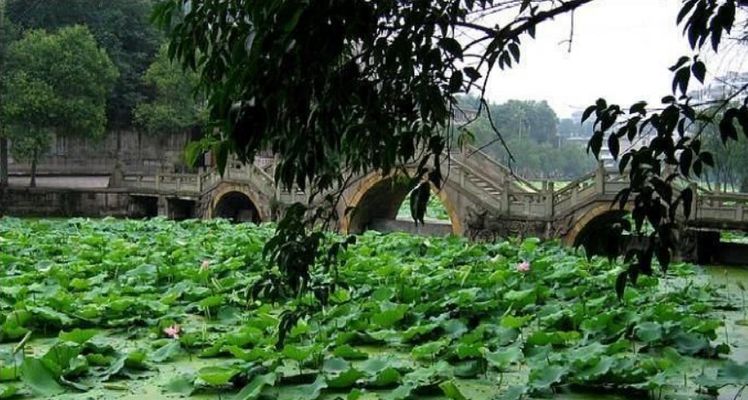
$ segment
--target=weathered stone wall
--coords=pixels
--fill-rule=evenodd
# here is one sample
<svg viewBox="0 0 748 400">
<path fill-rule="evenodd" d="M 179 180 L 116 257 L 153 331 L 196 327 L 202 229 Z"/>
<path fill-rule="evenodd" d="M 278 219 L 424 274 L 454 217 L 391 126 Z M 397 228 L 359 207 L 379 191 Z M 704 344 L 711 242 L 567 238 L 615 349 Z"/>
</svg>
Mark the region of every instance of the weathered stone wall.
<svg viewBox="0 0 748 400">
<path fill-rule="evenodd" d="M 108 174 L 112 171 L 118 157 L 125 172 L 135 174 L 154 174 L 159 171 L 178 172 L 187 170 L 183 156 L 184 148 L 191 138 L 191 132 L 172 135 L 154 136 L 134 131 L 112 131 L 100 140 L 70 137 L 60 137 L 54 139 L 49 151 L 40 161 L 38 168 L 39 174 L 60 174 L 103 175 Z M 24 174 L 30 171 L 29 163 L 17 162 L 11 158 L 8 169 L 12 174 Z"/>
<path fill-rule="evenodd" d="M 118 217 L 141 218 L 160 216 L 178 220 L 201 217 L 199 213 L 197 199 L 183 198 L 168 196 L 131 194 L 124 190 L 114 189 L 78 189 L 10 187 L 0 191 L 0 216 L 29 217 L 104 217 L 109 216 Z"/>
<path fill-rule="evenodd" d="M 549 238 L 552 234 L 552 222 L 539 219 L 524 219 L 502 215 L 493 214 L 483 209 L 476 209 L 472 208 L 467 211 L 465 235 L 471 239 L 482 241 L 493 241 L 499 239 L 511 237 L 534 237 Z"/>
<path fill-rule="evenodd" d="M 384 232 L 404 232 L 418 235 L 431 236 L 445 236 L 453 234 L 453 229 L 450 223 L 438 223 L 428 222 L 424 225 L 418 225 L 417 227 L 413 221 L 403 220 L 379 219 L 374 219 L 368 227 L 368 229 Z"/>
<path fill-rule="evenodd" d="M 8 188 L 0 192 L 0 215 L 9 215 L 19 217 L 96 217 L 113 216 L 124 217 L 129 215 L 130 195 L 124 192 L 89 190 L 70 190 L 39 188 Z"/>
</svg>

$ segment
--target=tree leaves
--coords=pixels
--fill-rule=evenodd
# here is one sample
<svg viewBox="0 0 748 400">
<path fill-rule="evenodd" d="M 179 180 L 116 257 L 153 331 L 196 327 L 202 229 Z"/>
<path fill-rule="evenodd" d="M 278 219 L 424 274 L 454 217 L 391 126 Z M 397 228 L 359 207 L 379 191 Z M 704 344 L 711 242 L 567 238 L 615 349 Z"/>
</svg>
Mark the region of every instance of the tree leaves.
<svg viewBox="0 0 748 400">
<path fill-rule="evenodd" d="M 462 59 L 463 55 L 463 50 L 460 44 L 456 39 L 448 37 L 444 37 L 439 40 L 439 46 L 449 53 L 453 57 L 458 59 Z"/>
<path fill-rule="evenodd" d="M 204 99 L 197 95 L 198 79 L 197 73 L 191 70 L 185 71 L 182 66 L 171 61 L 167 53 L 167 46 L 162 46 L 156 58 L 145 73 L 143 80 L 156 94 L 152 99 L 144 99 L 138 102 L 133 113 L 133 122 L 152 135 L 167 135 L 185 132 L 190 128 L 202 125 L 205 121 Z M 188 157 L 188 162 L 195 157 Z"/>
<path fill-rule="evenodd" d="M 618 160 L 618 158 L 620 150 L 620 145 L 618 137 L 615 135 L 610 135 L 608 139 L 608 148 L 614 160 Z"/>
<path fill-rule="evenodd" d="M 615 286 L 616 295 L 620 301 L 621 299 L 622 301 L 628 277 L 628 272 L 624 271 L 624 272 L 619 273 L 616 279 Z"/>
<path fill-rule="evenodd" d="M 86 27 L 79 25 L 62 28 L 52 34 L 41 30 L 28 31 L 21 40 L 15 42 L 8 48 L 6 69 L 3 73 L 5 80 L 2 112 L 4 123 L 8 125 L 8 131 L 12 146 L 11 150 L 16 158 L 36 163 L 37 159 L 48 149 L 53 134 L 100 138 L 104 135 L 107 122 L 106 115 L 106 99 L 118 76 L 118 72 L 108 55 L 99 48 L 93 36 Z"/>
<path fill-rule="evenodd" d="M 134 126 L 133 111 L 139 100 L 152 96 L 150 88 L 142 84 L 143 74 L 157 52 L 163 36 L 149 19 L 155 3 L 147 0 L 111 1 L 104 3 L 91 3 L 87 0 L 69 0 L 62 3 L 56 2 L 42 2 L 35 4 L 31 13 L 28 1 L 8 0 L 7 4 L 8 18 L 23 31 L 42 30 L 53 32 L 76 25 L 85 26 L 96 40 L 95 44 L 106 53 L 120 72 L 100 103 L 106 110 L 105 125 L 115 129 L 128 129 Z M 65 57 L 59 56 L 50 67 L 62 70 L 66 61 Z M 80 82 L 71 80 L 59 80 L 74 88 L 85 87 Z M 92 84 L 105 76 L 94 76 L 89 78 Z"/>
<path fill-rule="evenodd" d="M 719 130 L 722 141 L 726 143 L 730 139 L 734 140 L 738 140 L 738 133 L 734 123 L 738 116 L 738 109 L 734 108 L 729 108 L 724 114 L 719 124 Z"/>
<path fill-rule="evenodd" d="M 712 167 L 716 164 L 712 154 L 701 150 L 701 134 L 707 125 L 718 122 L 721 141 L 738 140 L 737 122 L 744 131 L 748 124 L 748 110 L 730 105 L 728 100 L 717 106 L 711 115 L 700 107 L 694 107 L 688 92 L 692 77 L 703 84 L 706 78 L 707 66 L 697 55 L 680 57 L 670 69 L 674 74 L 672 84 L 673 95 L 662 97 L 663 109 L 648 114 L 645 103 L 635 103 L 628 110 L 627 116 L 617 105 L 609 105 L 602 99 L 586 109 L 582 116 L 583 121 L 595 114 L 595 131 L 588 144 L 588 150 L 598 155 L 606 138 L 611 154 L 616 160 L 620 154 L 619 138 L 626 136 L 629 141 L 644 140 L 643 145 L 633 147 L 620 156 L 619 171 L 628 175 L 629 187 L 618 194 L 614 201 L 621 208 L 630 200 L 633 204 L 632 214 L 637 234 L 641 235 L 644 227 L 651 227 L 652 231 L 646 250 L 629 251 L 625 259 L 631 263 L 626 274 L 620 273 L 616 280 L 616 293 L 622 298 L 628 276 L 634 283 L 640 273 L 650 273 L 653 257 L 657 260 L 665 273 L 675 251 L 676 233 L 682 226 L 683 218 L 691 218 L 694 194 L 690 187 L 675 189 L 674 182 L 679 179 L 701 178 L 705 173 L 704 166 Z M 685 21 L 684 31 L 692 47 L 698 51 L 710 38 L 716 51 L 723 33 L 729 33 L 734 22 L 735 2 L 731 0 L 720 5 L 710 0 L 685 0 L 678 16 L 678 23 Z M 740 94 L 744 89 L 738 89 L 734 96 Z M 724 109 L 722 117 L 717 116 Z"/>
<path fill-rule="evenodd" d="M 706 72 L 706 68 L 705 64 L 701 61 L 697 61 L 692 65 L 691 70 L 692 72 L 694 77 L 700 81 L 698 82 L 704 83 Z"/>
<path fill-rule="evenodd" d="M 463 70 L 465 74 L 472 81 L 476 81 L 482 77 L 482 75 L 473 67 L 465 67 Z"/>
<path fill-rule="evenodd" d="M 683 96 L 687 94 L 689 82 L 691 77 L 691 70 L 687 67 L 683 67 L 676 72 L 673 80 L 672 87 L 672 92 L 676 93 L 679 89 Z"/>
<path fill-rule="evenodd" d="M 428 205 L 431 189 L 429 181 L 422 181 L 410 192 L 410 208 L 411 216 L 417 226 L 420 222 L 423 226 L 425 223 L 424 219 Z"/>
</svg>

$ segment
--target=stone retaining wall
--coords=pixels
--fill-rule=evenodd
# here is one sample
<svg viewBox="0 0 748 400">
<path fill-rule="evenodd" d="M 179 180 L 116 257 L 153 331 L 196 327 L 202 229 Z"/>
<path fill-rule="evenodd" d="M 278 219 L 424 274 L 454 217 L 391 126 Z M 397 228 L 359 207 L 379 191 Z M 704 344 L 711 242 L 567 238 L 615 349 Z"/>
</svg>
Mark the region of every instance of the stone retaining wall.
<svg viewBox="0 0 748 400">
<path fill-rule="evenodd" d="M 37 188 L 22 188 L 12 187 L 0 191 L 0 215 L 10 215 L 20 217 L 96 217 L 113 216 L 124 217 L 129 215 L 130 195 L 124 192 L 120 192 L 97 190 L 72 190 Z"/>
</svg>

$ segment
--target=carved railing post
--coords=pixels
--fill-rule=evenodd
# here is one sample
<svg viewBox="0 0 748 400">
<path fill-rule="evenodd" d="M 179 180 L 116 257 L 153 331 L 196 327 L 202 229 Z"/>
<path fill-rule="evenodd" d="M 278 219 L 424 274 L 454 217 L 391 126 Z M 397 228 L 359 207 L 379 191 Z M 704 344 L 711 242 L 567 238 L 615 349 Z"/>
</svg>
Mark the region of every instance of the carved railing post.
<svg viewBox="0 0 748 400">
<path fill-rule="evenodd" d="M 697 218 L 698 206 L 699 199 L 698 190 L 698 185 L 695 183 L 690 183 L 689 186 L 692 192 L 693 196 L 690 213 L 691 219 L 695 219 Z"/>
<path fill-rule="evenodd" d="M 510 204 L 511 198 L 510 196 L 511 184 L 507 178 L 503 182 L 503 189 L 501 193 L 501 210 L 502 214 L 506 215 L 510 215 Z"/>
<path fill-rule="evenodd" d="M 571 189 L 571 198 L 570 203 L 571 201 L 571 207 L 577 206 L 576 205 L 578 201 L 578 186 L 577 188 L 576 186 Z"/>
<path fill-rule="evenodd" d="M 744 218 L 744 207 L 743 203 L 738 201 L 737 203 L 736 201 L 736 221 L 741 222 L 743 222 Z"/>
<path fill-rule="evenodd" d="M 554 200 L 554 182 L 550 181 L 551 182 L 546 181 L 544 182 L 545 196 L 545 216 L 549 217 L 553 217 L 555 215 Z"/>
<path fill-rule="evenodd" d="M 598 166 L 596 172 L 596 177 L 595 182 L 596 188 L 597 193 L 601 194 L 605 194 L 605 175 L 606 175 L 604 162 L 602 160 L 598 160 Z"/>
</svg>

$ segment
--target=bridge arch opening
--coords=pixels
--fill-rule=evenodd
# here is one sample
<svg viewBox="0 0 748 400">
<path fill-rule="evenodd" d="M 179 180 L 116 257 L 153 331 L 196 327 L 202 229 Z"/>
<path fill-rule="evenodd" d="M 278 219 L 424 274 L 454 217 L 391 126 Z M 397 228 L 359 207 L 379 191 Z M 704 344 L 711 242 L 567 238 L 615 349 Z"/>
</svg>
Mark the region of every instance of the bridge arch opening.
<svg viewBox="0 0 748 400">
<path fill-rule="evenodd" d="M 231 191 L 220 197 L 216 203 L 212 214 L 214 218 L 224 218 L 236 223 L 245 222 L 259 223 L 261 220 L 258 208 L 248 195 L 238 191 Z"/>
<path fill-rule="evenodd" d="M 443 235 L 454 233 L 459 233 L 460 223 L 459 218 L 445 190 L 436 190 L 433 186 L 425 218 L 426 226 L 416 227 L 410 212 L 410 193 L 417 183 L 405 176 L 399 175 L 392 177 L 387 177 L 365 182 L 353 196 L 348 206 L 353 207 L 345 219 L 342 230 L 349 233 L 361 233 L 367 230 L 388 231 L 404 231 L 416 233 Z"/>
<path fill-rule="evenodd" d="M 609 233 L 616 228 L 617 225 L 622 224 L 625 226 L 629 213 L 627 210 L 611 209 L 609 205 L 605 205 L 606 210 L 593 210 L 586 215 L 575 224 L 567 241 L 575 247 L 579 247 L 585 243 L 591 243 L 593 248 L 605 248 L 616 243 L 606 243 L 606 241 L 610 237 Z M 617 245 L 624 245 L 621 242 Z"/>
<path fill-rule="evenodd" d="M 130 197 L 130 203 L 128 209 L 128 216 L 131 218 L 153 218 L 158 216 L 158 197 L 154 196 L 140 196 L 134 195 Z"/>
</svg>

